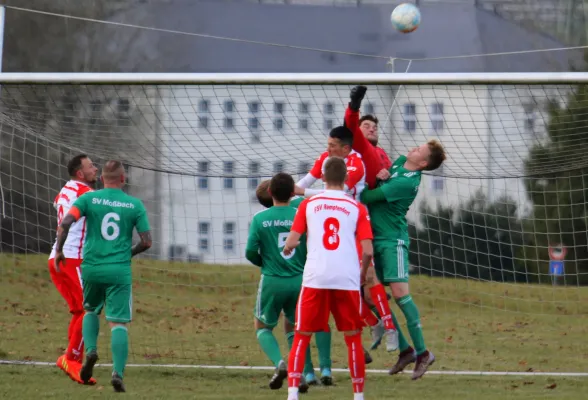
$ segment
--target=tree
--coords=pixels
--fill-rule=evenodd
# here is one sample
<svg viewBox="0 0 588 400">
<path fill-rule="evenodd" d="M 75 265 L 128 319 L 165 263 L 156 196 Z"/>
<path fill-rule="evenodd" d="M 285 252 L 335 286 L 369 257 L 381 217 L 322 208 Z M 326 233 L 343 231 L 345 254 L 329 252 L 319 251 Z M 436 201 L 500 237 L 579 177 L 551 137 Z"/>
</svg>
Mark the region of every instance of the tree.
<svg viewBox="0 0 588 400">
<path fill-rule="evenodd" d="M 53 241 L 55 226 L 55 212 L 52 207 L 54 197 L 67 176 L 64 166 L 69 158 L 79 152 L 87 153 L 96 161 L 108 157 L 123 159 L 138 146 L 136 132 L 140 130 L 142 114 L 128 99 L 141 98 L 144 94 L 135 96 L 132 91 L 137 90 L 144 92 L 143 88 L 119 88 L 107 92 L 102 86 L 65 86 L 3 85 L 1 94 L 0 135 L 0 185 L 3 195 L 1 199 L 6 211 L 0 220 L 0 250 L 18 252 L 48 252 Z M 146 49 L 132 45 L 140 31 L 131 29 L 27 12 L 8 8 L 6 13 L 3 70 L 9 72 L 132 72 L 146 62 Z M 142 4 L 145 0 L 95 0 L 91 1 L 65 0 L 4 0 L 5 5 L 102 20 L 116 18 L 117 14 Z"/>
<path fill-rule="evenodd" d="M 547 109 L 549 120 L 547 127 L 547 137 L 532 148 L 525 163 L 526 173 L 525 185 L 533 206 L 532 216 L 526 222 L 525 227 L 533 242 L 523 250 L 527 268 L 543 277 L 542 281 L 550 281 L 544 277 L 548 274 L 549 259 L 548 250 L 549 246 L 562 244 L 569 250 L 565 262 L 566 284 L 588 284 L 588 211 L 586 207 L 588 196 L 588 159 L 586 151 L 588 147 L 588 85 L 578 85 L 570 93 L 564 106 L 554 100 L 549 103 Z"/>
<path fill-rule="evenodd" d="M 510 199 L 499 199 L 493 203 L 489 203 L 483 194 L 479 193 L 474 197 L 456 207 L 438 205 L 437 210 L 425 205 L 421 209 L 421 217 L 422 229 L 417 229 L 414 225 L 410 226 L 411 243 L 410 248 L 410 263 L 418 267 L 420 273 L 434 276 L 453 277 L 503 282 L 509 281 L 526 282 L 533 279 L 533 275 L 527 275 L 517 261 L 516 255 L 524 245 L 525 241 L 521 223 L 517 218 L 517 207 L 515 202 Z"/>
</svg>

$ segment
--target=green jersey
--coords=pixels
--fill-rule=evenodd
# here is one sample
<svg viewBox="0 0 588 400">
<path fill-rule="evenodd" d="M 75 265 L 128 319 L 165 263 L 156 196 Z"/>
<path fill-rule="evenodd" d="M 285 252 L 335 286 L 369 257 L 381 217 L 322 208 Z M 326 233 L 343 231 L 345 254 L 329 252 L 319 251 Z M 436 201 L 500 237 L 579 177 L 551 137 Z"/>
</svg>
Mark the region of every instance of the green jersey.
<svg viewBox="0 0 588 400">
<path fill-rule="evenodd" d="M 296 212 L 296 208 L 289 206 L 274 206 L 255 214 L 251 223 L 246 249 L 247 258 L 255 264 L 260 264 L 262 275 L 281 277 L 290 277 L 302 274 L 306 258 L 307 251 L 305 237 L 301 238 L 300 244 L 289 256 L 285 256 L 282 251 L 291 228 Z"/>
<path fill-rule="evenodd" d="M 296 196 L 291 199 L 290 203 L 289 203 L 291 207 L 293 207 L 297 209 L 305 198 L 302 196 Z"/>
<path fill-rule="evenodd" d="M 96 283 L 107 283 L 118 284 L 131 283 L 131 252 L 134 227 L 140 233 L 150 230 L 146 209 L 140 200 L 129 195 L 118 189 L 103 189 L 92 192 L 88 192 L 77 199 L 73 206 L 79 210 L 80 216 L 86 216 L 87 235 L 85 243 L 82 267 L 82 279 Z"/>
<path fill-rule="evenodd" d="M 386 201 L 373 203 L 368 205 L 371 223 L 375 241 L 382 240 L 395 240 L 400 239 L 408 241 L 408 225 L 406 219 L 406 215 L 411 205 L 416 197 L 421 180 L 421 171 L 410 171 L 405 169 L 406 156 L 401 156 L 394 162 L 389 170 L 391 175 L 390 179 L 382 183 L 379 187 L 383 191 Z"/>
</svg>

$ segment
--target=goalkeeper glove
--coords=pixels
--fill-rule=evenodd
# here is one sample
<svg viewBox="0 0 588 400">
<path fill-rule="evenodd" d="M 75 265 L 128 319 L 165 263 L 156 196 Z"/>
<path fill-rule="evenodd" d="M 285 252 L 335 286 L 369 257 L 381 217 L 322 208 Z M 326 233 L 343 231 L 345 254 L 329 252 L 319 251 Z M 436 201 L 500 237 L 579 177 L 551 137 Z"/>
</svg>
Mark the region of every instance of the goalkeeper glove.
<svg viewBox="0 0 588 400">
<path fill-rule="evenodd" d="M 349 103 L 349 107 L 354 111 L 359 111 L 361 104 L 367 90 L 367 87 L 363 86 L 355 86 L 350 92 L 350 97 L 351 101 Z"/>
</svg>

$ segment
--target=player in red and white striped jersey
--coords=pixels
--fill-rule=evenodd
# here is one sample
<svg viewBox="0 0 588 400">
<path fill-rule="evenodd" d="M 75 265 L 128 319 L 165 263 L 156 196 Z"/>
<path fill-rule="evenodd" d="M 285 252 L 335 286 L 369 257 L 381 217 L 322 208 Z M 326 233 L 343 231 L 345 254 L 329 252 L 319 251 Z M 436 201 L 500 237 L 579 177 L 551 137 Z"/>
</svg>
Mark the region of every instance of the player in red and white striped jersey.
<svg viewBox="0 0 588 400">
<path fill-rule="evenodd" d="M 348 349 L 348 359 L 355 400 L 363 400 L 363 392 L 365 376 L 365 363 L 361 335 L 363 324 L 361 316 L 361 300 L 360 285 L 371 265 L 373 252 L 371 227 L 367 210 L 363 205 L 348 196 L 343 189 L 347 176 L 347 166 L 341 158 L 333 157 L 326 162 L 324 170 L 325 192 L 306 199 L 300 204 L 283 251 L 288 256 L 299 243 L 302 234 L 306 233 L 308 253 L 304 269 L 302 288 L 297 305 L 296 318 L 296 332 L 289 357 L 288 374 L 288 400 L 298 400 L 298 387 L 303 370 L 305 353 L 310 341 L 311 333 L 323 331 L 328 328 L 329 316 L 332 312 L 338 330 L 343 332 Z M 362 250 L 361 268 L 357 249 L 359 245 Z"/>
<path fill-rule="evenodd" d="M 82 321 L 84 316 L 82 282 L 81 277 L 81 268 L 86 230 L 85 218 L 81 218 L 71 226 L 67 239 L 63 248 L 63 252 L 66 258 L 65 263 L 56 269 L 54 260 L 56 251 L 55 244 L 49 258 L 48 265 L 51 277 L 57 289 L 68 304 L 69 311 L 72 315 L 68 330 L 68 339 L 69 343 L 65 354 L 59 357 L 56 363 L 71 379 L 79 383 L 83 383 L 79 375 L 83 354 Z M 90 158 L 82 154 L 71 159 L 67 166 L 70 179 L 61 190 L 54 200 L 54 206 L 57 212 L 57 227 L 61 224 L 63 217 L 67 215 L 77 198 L 92 190 L 97 178 L 97 169 Z M 93 379 L 89 383 L 94 384 L 97 382 Z"/>
<path fill-rule="evenodd" d="M 348 175 L 344 190 L 350 196 L 355 199 L 359 199 L 360 193 L 364 189 L 366 177 L 364 164 L 360 154 L 352 150 L 353 138 L 353 134 L 350 130 L 343 126 L 339 126 L 332 129 L 329 134 L 328 143 L 328 150 L 320 155 L 307 175 L 298 182 L 295 190 L 295 194 L 307 197 L 323 192 L 323 189 L 309 189 L 315 182 L 323 177 L 325 163 L 331 157 L 338 157 L 344 159 L 347 167 Z"/>
</svg>

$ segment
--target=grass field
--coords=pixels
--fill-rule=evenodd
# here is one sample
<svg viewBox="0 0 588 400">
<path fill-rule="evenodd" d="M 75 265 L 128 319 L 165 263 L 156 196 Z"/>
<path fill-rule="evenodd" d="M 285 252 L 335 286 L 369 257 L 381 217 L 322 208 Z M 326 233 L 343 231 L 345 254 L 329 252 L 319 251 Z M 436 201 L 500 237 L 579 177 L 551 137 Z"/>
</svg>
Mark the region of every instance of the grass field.
<svg viewBox="0 0 588 400">
<path fill-rule="evenodd" d="M 498 284 L 438 278 L 413 277 L 411 283 L 413 295 L 420 309 L 427 343 L 439 359 L 433 369 L 439 371 L 588 372 L 587 318 L 588 312 L 588 289 L 525 285 Z M 267 366 L 268 362 L 257 346 L 252 326 L 252 313 L 259 273 L 255 267 L 239 266 L 229 267 L 162 263 L 139 260 L 134 263 L 134 321 L 130 329 L 131 351 L 129 362 L 140 364 L 193 364 L 251 366 Z M 64 349 L 69 316 L 65 304 L 50 281 L 45 256 L 24 256 L 0 255 L 0 359 L 13 360 L 54 361 Z M 370 398 L 383 397 L 412 398 L 429 394 L 437 399 L 477 398 L 582 398 L 588 387 L 588 378 L 543 377 L 427 375 L 422 381 L 411 382 L 406 375 L 395 377 L 372 374 L 368 376 L 367 392 Z M 129 368 L 126 377 L 129 395 L 136 398 L 265 399 L 285 397 L 285 390 L 274 392 L 265 389 L 270 371 L 201 370 L 197 369 Z M 24 366 L 0 366 L 0 398 L 31 398 L 43 392 L 43 398 L 82 396 L 92 398 L 110 396 L 107 367 L 98 370 L 99 385 L 95 387 L 80 387 L 71 382 L 56 368 Z M 307 397 L 321 399 L 351 398 L 347 374 L 338 374 L 335 388 L 314 388 Z M 339 334 L 333 334 L 333 368 L 346 368 L 346 355 L 343 340 Z M 396 356 L 379 349 L 371 353 L 376 361 L 368 367 L 375 369 L 389 368 Z M 108 328 L 103 322 L 99 340 L 101 362 L 110 362 Z M 275 332 L 286 354 L 285 340 L 279 327 Z"/>
</svg>

